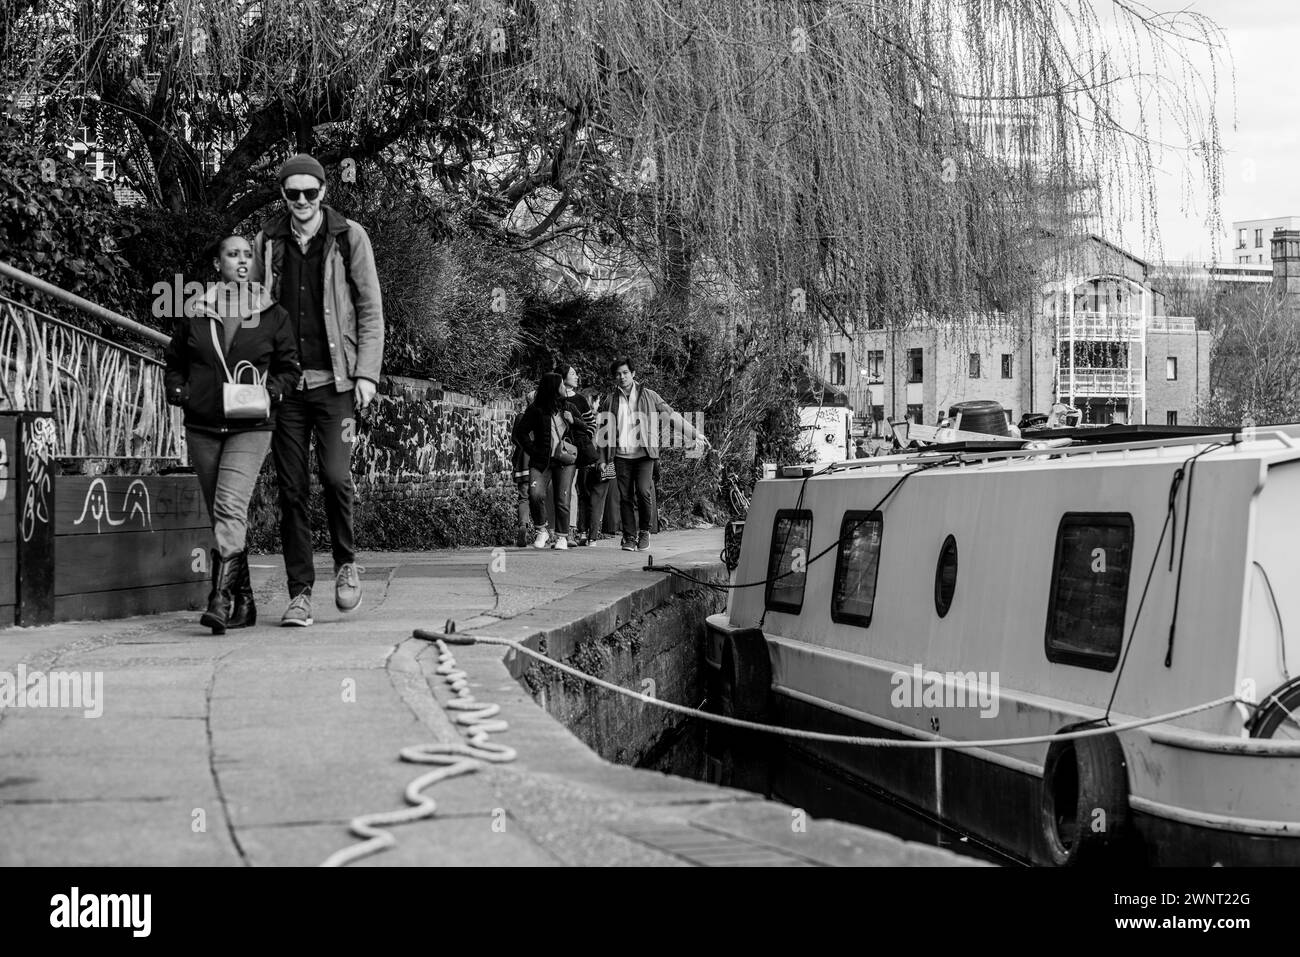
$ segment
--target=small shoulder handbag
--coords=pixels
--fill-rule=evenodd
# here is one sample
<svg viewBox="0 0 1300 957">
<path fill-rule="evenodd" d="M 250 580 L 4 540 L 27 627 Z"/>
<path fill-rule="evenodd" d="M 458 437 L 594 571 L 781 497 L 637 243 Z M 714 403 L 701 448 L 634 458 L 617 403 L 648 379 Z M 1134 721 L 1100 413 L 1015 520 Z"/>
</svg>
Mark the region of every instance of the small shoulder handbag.
<svg viewBox="0 0 1300 957">
<path fill-rule="evenodd" d="M 553 449 L 551 457 L 552 462 L 565 466 L 574 464 L 577 459 L 578 450 L 576 446 L 570 439 L 572 426 L 568 425 L 565 430 L 560 440 Z"/>
<path fill-rule="evenodd" d="M 556 447 L 552 455 L 552 460 L 557 463 L 565 466 L 574 464 L 577 459 L 578 449 L 568 438 L 568 432 Z"/>
<path fill-rule="evenodd" d="M 239 362 L 232 373 L 227 363 L 218 337 L 217 320 L 213 319 L 209 323 L 215 350 L 221 362 L 226 377 L 222 392 L 224 417 L 232 419 L 264 420 L 270 417 L 270 396 L 265 384 L 267 377 L 265 373 L 259 376 L 255 366 L 247 360 Z M 253 382 L 248 384 L 238 381 L 246 368 L 251 374 Z"/>
</svg>

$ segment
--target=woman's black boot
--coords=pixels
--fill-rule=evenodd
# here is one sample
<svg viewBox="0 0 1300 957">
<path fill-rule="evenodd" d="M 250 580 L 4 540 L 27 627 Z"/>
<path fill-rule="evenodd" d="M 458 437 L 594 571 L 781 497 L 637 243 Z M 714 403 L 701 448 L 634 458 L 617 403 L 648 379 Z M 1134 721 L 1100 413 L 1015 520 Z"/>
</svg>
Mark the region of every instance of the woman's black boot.
<svg viewBox="0 0 1300 957">
<path fill-rule="evenodd" d="M 236 556 L 218 560 L 214 567 L 213 588 L 207 609 L 200 619 L 201 624 L 211 628 L 214 634 L 223 634 L 226 629 L 232 606 L 232 589 L 236 580 L 236 574 L 240 556 Z"/>
<path fill-rule="evenodd" d="M 232 609 L 226 623 L 227 630 L 253 626 L 256 622 L 256 609 L 248 562 L 248 552 L 246 548 L 240 555 L 236 556 L 239 566 L 232 585 Z"/>
</svg>

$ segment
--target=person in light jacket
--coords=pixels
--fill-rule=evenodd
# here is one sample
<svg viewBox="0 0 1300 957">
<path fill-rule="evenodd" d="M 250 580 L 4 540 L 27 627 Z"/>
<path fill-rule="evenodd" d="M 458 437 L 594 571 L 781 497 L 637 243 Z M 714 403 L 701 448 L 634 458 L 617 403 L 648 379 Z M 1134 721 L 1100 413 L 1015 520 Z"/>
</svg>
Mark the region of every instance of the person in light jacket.
<svg viewBox="0 0 1300 957">
<path fill-rule="evenodd" d="M 354 489 L 350 462 L 359 416 L 374 400 L 381 372 L 385 332 L 380 289 L 370 238 L 363 227 L 322 203 L 326 195 L 325 170 L 314 157 L 299 153 L 282 164 L 277 177 L 285 208 L 265 222 L 254 243 L 253 278 L 265 283 L 288 313 L 295 332 L 303 372 L 301 384 L 286 398 L 271 445 L 278 481 L 282 540 L 290 601 L 280 624 L 306 627 L 313 623 L 311 600 L 315 577 L 309 509 L 310 487 L 309 447 L 315 438 L 334 562 L 335 606 L 344 613 L 356 609 L 362 601 L 361 568 L 356 564 L 353 521 Z"/>
<path fill-rule="evenodd" d="M 683 444 L 693 443 L 703 451 L 709 447 L 708 440 L 653 390 L 636 382 L 634 365 L 631 359 L 616 359 L 609 368 L 616 388 L 601 401 L 596 438 L 602 464 L 611 461 L 615 464 L 620 502 L 620 520 L 622 531 L 621 549 L 647 551 L 650 547 L 650 534 L 655 525 L 654 470 L 660 455 L 661 427 L 666 420 L 671 426 L 672 434 L 681 436 Z"/>
<path fill-rule="evenodd" d="M 284 397 L 295 388 L 300 374 L 295 340 L 288 315 L 260 286 L 247 282 L 253 255 L 249 242 L 234 234 L 219 243 L 214 262 L 222 280 L 196 306 L 194 315 L 176 317 L 165 355 L 166 401 L 184 409 L 188 454 L 197 475 L 212 524 L 216 545 L 212 555 L 212 589 L 201 622 L 216 634 L 256 624 L 256 611 L 247 562 L 247 517 L 253 489 L 267 452 Z M 249 363 L 259 378 L 264 377 L 270 400 L 269 414 L 263 419 L 227 417 L 222 388 L 243 362 Z M 254 381 L 245 369 L 240 380 L 249 385 Z"/>
</svg>

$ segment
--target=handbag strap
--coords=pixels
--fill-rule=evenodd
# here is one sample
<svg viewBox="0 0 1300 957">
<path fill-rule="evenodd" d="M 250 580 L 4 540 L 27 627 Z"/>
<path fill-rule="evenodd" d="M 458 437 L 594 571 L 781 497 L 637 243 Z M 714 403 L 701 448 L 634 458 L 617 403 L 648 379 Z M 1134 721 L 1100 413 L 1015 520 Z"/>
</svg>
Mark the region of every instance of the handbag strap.
<svg viewBox="0 0 1300 957">
<path fill-rule="evenodd" d="M 227 380 L 232 383 L 237 381 L 232 375 L 226 360 L 225 354 L 218 337 L 217 328 L 218 320 L 215 318 L 210 318 L 210 330 L 215 351 L 220 361 Z"/>
<path fill-rule="evenodd" d="M 245 368 L 251 371 L 254 385 L 264 385 L 267 377 L 266 375 L 260 375 L 253 363 L 247 360 L 242 360 L 236 365 L 233 375 L 229 367 L 218 337 L 217 329 L 218 319 L 210 318 L 210 330 L 214 347 L 228 382 L 232 384 L 239 384 L 239 378 Z"/>
</svg>

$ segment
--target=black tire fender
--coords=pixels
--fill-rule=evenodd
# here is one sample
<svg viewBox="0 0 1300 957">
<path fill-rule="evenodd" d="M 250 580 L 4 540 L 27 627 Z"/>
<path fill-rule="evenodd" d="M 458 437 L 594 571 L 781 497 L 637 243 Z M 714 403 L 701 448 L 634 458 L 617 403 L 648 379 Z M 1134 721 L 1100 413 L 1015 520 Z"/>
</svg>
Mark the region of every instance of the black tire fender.
<svg viewBox="0 0 1300 957">
<path fill-rule="evenodd" d="M 1130 816 L 1127 765 L 1122 747 L 1115 733 L 1054 742 L 1049 747 L 1043 773 L 1040 810 L 1041 831 L 1050 861 L 1057 866 L 1074 866 L 1113 862 L 1127 845 Z M 1097 727 L 1095 721 L 1061 728 L 1060 734 Z"/>
<path fill-rule="evenodd" d="M 766 640 L 760 629 L 743 629 L 727 633 L 723 646 L 721 674 L 721 711 L 723 715 L 749 721 L 763 722 L 768 715 L 772 674 L 770 659 Z"/>
</svg>

